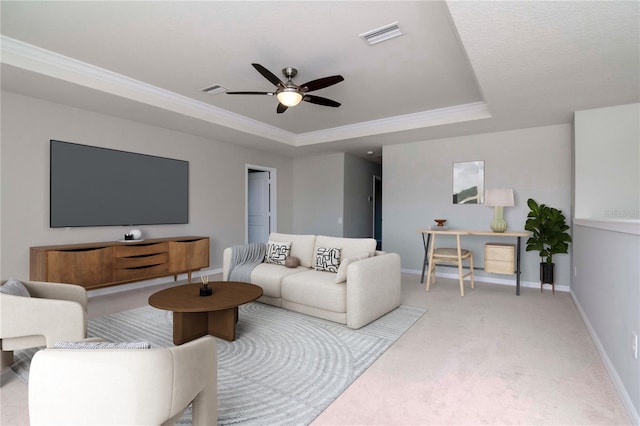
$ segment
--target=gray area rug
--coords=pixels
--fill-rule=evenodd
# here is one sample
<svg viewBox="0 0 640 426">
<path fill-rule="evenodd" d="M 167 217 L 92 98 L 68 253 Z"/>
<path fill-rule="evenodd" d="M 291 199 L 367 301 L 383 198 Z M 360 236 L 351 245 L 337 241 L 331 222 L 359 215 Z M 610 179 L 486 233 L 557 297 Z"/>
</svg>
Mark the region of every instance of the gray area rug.
<svg viewBox="0 0 640 426">
<path fill-rule="evenodd" d="M 218 425 L 305 425 L 310 423 L 325 409 L 388 348 L 425 313 L 425 309 L 403 305 L 372 323 L 358 330 L 352 330 L 343 325 L 311 317 L 268 305 L 255 302 L 240 307 L 235 341 L 231 343 L 217 338 L 218 358 Z M 88 337 L 100 337 L 110 342 L 147 341 L 154 347 L 172 346 L 172 313 L 147 306 L 101 317 L 89 322 Z M 16 352 L 12 368 L 26 383 L 31 358 L 38 348 Z M 189 409 L 179 423 L 191 424 L 191 414 Z"/>
</svg>

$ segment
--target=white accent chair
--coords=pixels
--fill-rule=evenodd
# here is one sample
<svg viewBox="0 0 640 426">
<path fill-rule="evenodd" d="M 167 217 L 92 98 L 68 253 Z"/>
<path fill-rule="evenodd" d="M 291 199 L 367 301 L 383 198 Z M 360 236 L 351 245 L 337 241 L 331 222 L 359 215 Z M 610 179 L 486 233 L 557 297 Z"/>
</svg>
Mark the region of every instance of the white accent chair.
<svg viewBox="0 0 640 426">
<path fill-rule="evenodd" d="M 21 281 L 30 293 L 31 297 L 18 296 L 0 293 L 0 369 L 3 370 L 13 364 L 13 350 L 43 346 L 52 347 L 59 341 L 68 341 L 81 340 L 86 337 L 87 323 L 87 299 L 86 290 L 82 287 L 77 285 L 31 281 Z"/>
<path fill-rule="evenodd" d="M 205 336 L 180 346 L 150 349 L 45 349 L 37 352 L 33 358 L 30 369 L 29 388 L 29 413 L 31 425 L 171 425 L 180 419 L 185 409 L 192 403 L 192 425 L 215 425 L 217 421 L 217 352 L 215 340 L 212 336 Z"/>
</svg>

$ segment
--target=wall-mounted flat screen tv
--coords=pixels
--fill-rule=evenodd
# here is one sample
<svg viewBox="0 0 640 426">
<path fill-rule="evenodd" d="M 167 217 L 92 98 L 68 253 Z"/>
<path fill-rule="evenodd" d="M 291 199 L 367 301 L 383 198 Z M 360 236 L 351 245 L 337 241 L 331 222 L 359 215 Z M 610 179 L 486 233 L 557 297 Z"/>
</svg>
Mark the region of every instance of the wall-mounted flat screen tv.
<svg viewBox="0 0 640 426">
<path fill-rule="evenodd" d="M 185 161 L 60 141 L 50 140 L 50 228 L 128 225 L 183 224 L 188 223 L 189 163 Z"/>
</svg>

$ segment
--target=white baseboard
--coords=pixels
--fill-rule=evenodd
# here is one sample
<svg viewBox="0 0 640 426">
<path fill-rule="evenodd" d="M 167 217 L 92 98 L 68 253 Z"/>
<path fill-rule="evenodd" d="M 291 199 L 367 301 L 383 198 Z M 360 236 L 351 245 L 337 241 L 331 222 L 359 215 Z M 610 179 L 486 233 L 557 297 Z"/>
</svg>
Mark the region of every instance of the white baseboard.
<svg viewBox="0 0 640 426">
<path fill-rule="evenodd" d="M 89 298 L 99 296 L 112 294 L 159 285 L 174 282 L 173 277 L 170 276 L 149 280 L 145 280 L 126 284 L 116 285 L 109 287 L 92 290 L 87 290 L 87 297 Z M 222 267 L 217 269 L 206 269 L 192 272 L 192 277 L 199 277 L 205 275 L 211 275 L 219 273 L 222 273 Z M 187 274 L 178 274 L 178 280 L 185 279 L 187 278 Z"/>
<path fill-rule="evenodd" d="M 622 382 L 597 335 L 595 330 L 590 323 L 587 316 L 573 291 L 569 292 L 592 339 L 610 377 L 622 401 L 632 424 L 636 425 L 640 425 L 640 416 L 638 412 L 635 408 Z"/>
<path fill-rule="evenodd" d="M 479 276 L 475 275 L 474 281 L 479 282 L 484 282 L 510 286 L 516 287 L 515 275 L 511 278 L 500 278 L 489 276 Z M 534 288 L 540 289 L 540 282 L 521 281 L 520 282 L 521 287 Z M 458 279 L 459 275 L 456 273 L 436 272 L 436 276 L 438 277 L 454 279 Z M 401 272 L 410 274 L 419 275 L 423 274 L 421 270 L 401 269 Z M 556 284 L 554 289 L 564 292 L 570 292 L 570 287 L 565 285 L 560 285 Z M 545 286 L 545 289 L 550 289 L 550 286 Z M 425 282 L 426 280 L 426 272 L 425 274 Z"/>
</svg>

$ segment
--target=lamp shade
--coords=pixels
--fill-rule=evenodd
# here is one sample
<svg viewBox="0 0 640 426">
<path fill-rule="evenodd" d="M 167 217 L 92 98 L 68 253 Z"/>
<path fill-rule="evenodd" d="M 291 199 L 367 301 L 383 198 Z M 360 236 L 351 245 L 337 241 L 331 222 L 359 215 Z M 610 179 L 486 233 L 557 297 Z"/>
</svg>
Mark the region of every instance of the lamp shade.
<svg viewBox="0 0 640 426">
<path fill-rule="evenodd" d="M 276 94 L 276 96 L 279 102 L 284 105 L 288 107 L 296 106 L 300 103 L 302 99 L 302 95 L 294 88 L 286 88 L 282 91 Z"/>
<path fill-rule="evenodd" d="M 498 188 L 496 189 L 487 189 L 485 196 L 485 206 L 490 207 L 512 207 L 515 205 L 514 200 L 513 188 Z"/>
</svg>

